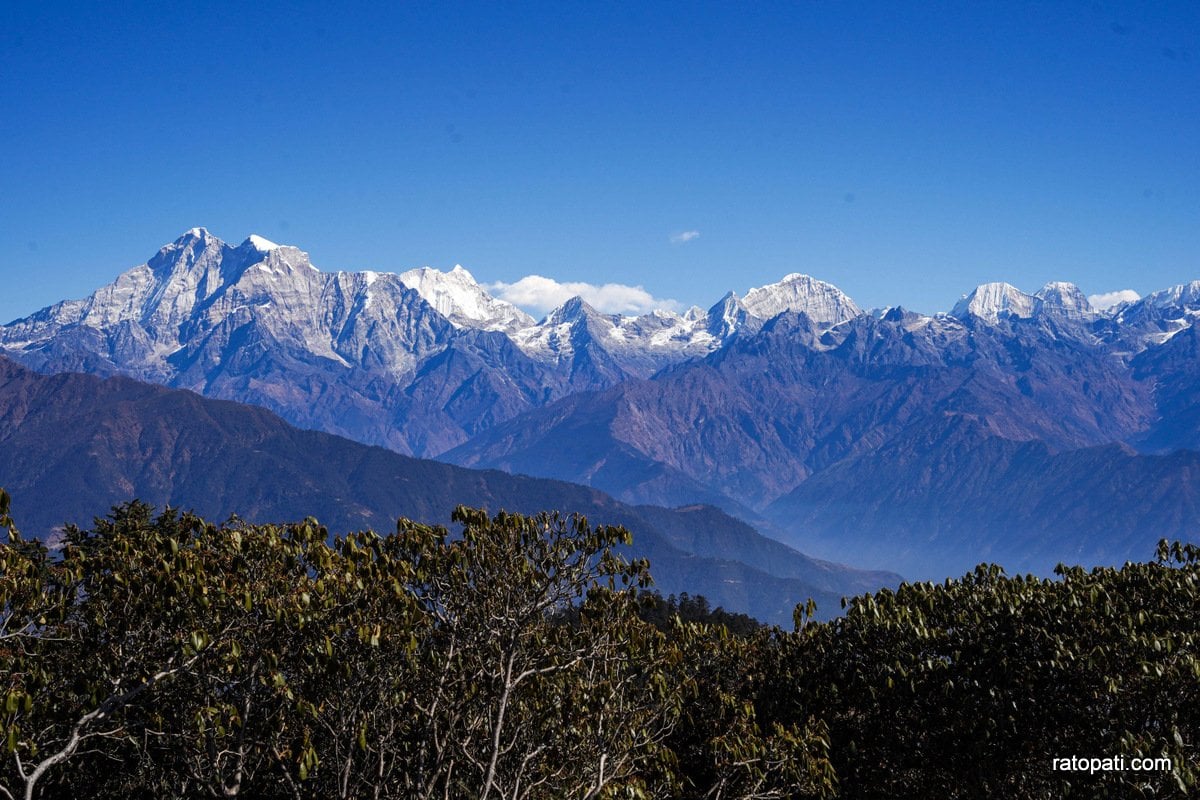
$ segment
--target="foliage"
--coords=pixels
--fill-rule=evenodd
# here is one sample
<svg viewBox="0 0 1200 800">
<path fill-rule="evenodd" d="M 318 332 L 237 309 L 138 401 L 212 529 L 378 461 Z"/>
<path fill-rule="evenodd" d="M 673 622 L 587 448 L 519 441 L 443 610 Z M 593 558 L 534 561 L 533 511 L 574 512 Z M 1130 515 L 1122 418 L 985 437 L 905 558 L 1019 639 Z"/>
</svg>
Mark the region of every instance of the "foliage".
<svg viewBox="0 0 1200 800">
<path fill-rule="evenodd" d="M 639 591 L 650 582 L 646 562 L 627 562 L 614 551 L 631 540 L 628 531 L 552 514 L 531 517 L 458 508 L 452 516 L 456 533 L 403 520 L 389 537 L 363 531 L 333 540 L 312 520 L 290 525 L 213 524 L 170 509 L 156 516 L 142 503 L 125 504 L 87 530 L 68 528 L 56 552 L 22 540 L 9 520 L 7 494 L 0 497 L 0 524 L 10 531 L 0 550 L 0 693 L 0 739 L 4 744 L 0 797 L 364 797 L 597 798 L 669 796 L 685 787 L 671 742 L 689 718 L 683 708 L 698 686 L 694 657 L 710 639 L 694 638 L 686 651 L 640 617 Z M 745 721 L 735 715 L 736 731 L 710 725 L 712 737 L 742 733 Z M 777 758 L 757 771 L 782 770 Z"/>
<path fill-rule="evenodd" d="M 639 594 L 639 617 L 669 635 L 674 631 L 678 623 L 696 623 L 726 628 L 732 634 L 742 637 L 751 636 L 765 626 L 746 614 L 730 612 L 720 607 L 713 609 L 703 595 L 692 596 L 685 592 L 677 596 L 673 594 L 665 598 L 657 591 L 644 591 Z"/>
<path fill-rule="evenodd" d="M 313 520 L 288 525 L 212 524 L 190 515 L 129 502 L 85 531 L 69 527 L 54 548 L 21 538 L 0 495 L 0 798 L 151 797 L 639 798 L 1184 797 L 1197 786 L 1200 733 L 1200 549 L 1163 543 L 1156 561 L 1095 570 L 1061 567 L 1056 579 L 1006 575 L 994 565 L 942 584 L 908 584 L 851 600 L 842 618 L 814 623 L 812 603 L 797 609 L 795 630 L 787 633 L 708 606 L 703 598 L 650 593 L 648 564 L 619 557 L 629 532 L 555 514 L 529 516 L 456 508 L 453 530 L 400 520 L 392 535 L 358 532 L 334 539 Z M 1166 756 L 1170 770 L 1056 771 L 1054 758 Z"/>
<path fill-rule="evenodd" d="M 912 584 L 851 600 L 844 616 L 828 624 L 807 626 L 788 642 L 786 682 L 771 690 L 790 704 L 783 714 L 818 714 L 830 727 L 832 759 L 845 797 L 1183 797 L 1193 792 L 1200 770 L 1196 749 L 1200 741 L 1200 591 L 1200 552 L 1195 547 L 1163 544 L 1157 562 L 1091 570 L 1059 567 L 1057 579 L 1005 575 L 997 566 L 981 566 L 972 574 L 940 585 Z M 1091 774 L 1055 770 L 1054 759 L 1070 757 L 1163 756 L 1172 759 L 1170 771 L 1102 771 Z"/>
</svg>

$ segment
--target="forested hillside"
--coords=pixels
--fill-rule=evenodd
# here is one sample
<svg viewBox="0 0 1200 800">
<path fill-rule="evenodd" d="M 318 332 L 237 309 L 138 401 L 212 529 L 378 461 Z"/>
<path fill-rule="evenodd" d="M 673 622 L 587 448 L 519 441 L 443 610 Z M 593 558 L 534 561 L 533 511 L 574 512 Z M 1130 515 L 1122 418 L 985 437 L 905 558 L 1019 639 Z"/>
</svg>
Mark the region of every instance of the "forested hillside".
<svg viewBox="0 0 1200 800">
<path fill-rule="evenodd" d="M 8 495 L 0 495 L 0 744 L 0 795 L 16 798 L 140 797 L 771 798 L 1185 797 L 1196 785 L 1200 731 L 1199 548 L 1162 544 L 1155 560 L 1114 569 L 1063 568 L 1056 579 L 1011 576 L 989 565 L 945 584 L 911 584 L 852 599 L 842 618 L 818 623 L 802 605 L 792 630 L 758 627 L 694 601 L 668 602 L 646 596 L 653 565 L 617 554 L 631 532 L 561 515 L 495 515 L 460 506 L 452 530 L 400 520 L 393 534 L 356 533 L 334 539 L 314 520 L 285 525 L 215 524 L 131 502 L 84 530 L 70 527 L 56 550 L 23 539 L 13 526 Z M 1076 757 L 1112 760 L 1074 769 Z"/>
</svg>

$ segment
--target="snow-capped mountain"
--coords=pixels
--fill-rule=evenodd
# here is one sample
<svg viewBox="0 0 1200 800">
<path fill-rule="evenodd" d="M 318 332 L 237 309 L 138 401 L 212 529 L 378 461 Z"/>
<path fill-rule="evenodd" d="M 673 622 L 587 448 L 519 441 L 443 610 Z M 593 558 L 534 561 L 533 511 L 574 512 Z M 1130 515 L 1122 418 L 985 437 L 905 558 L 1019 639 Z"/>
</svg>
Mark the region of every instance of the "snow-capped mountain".
<svg viewBox="0 0 1200 800">
<path fill-rule="evenodd" d="M 1008 317 L 1027 318 L 1033 317 L 1038 305 L 1037 298 L 1023 292 L 1010 284 L 1002 282 L 993 282 L 980 285 L 957 302 L 950 313 L 956 318 L 966 319 L 969 315 L 995 324 L 999 319 Z"/>
<path fill-rule="evenodd" d="M 161 381 L 199 370 L 206 381 L 232 357 L 248 358 L 247 345 L 266 340 L 348 368 L 359 366 L 396 376 L 412 370 L 420 354 L 445 338 L 451 326 L 395 275 L 364 272 L 320 272 L 303 251 L 253 236 L 234 248 L 200 228 L 194 228 L 161 250 L 146 263 L 130 269 L 86 299 L 59 303 L 0 329 L 0 347 L 36 361 L 36 354 L 60 346 L 65 338 L 96 339 L 93 356 L 110 361 L 112 370 Z M 230 352 L 231 342 L 240 352 Z"/>
<path fill-rule="evenodd" d="M 383 271 L 327 272 L 317 269 L 302 250 L 253 235 L 235 247 L 196 227 L 85 299 L 61 302 L 0 328 L 0 350 L 42 371 L 70 369 L 102 374 L 121 373 L 218 397 L 265 405 L 293 422 L 419 455 L 439 455 L 498 424 L 578 392 L 601 390 L 695 361 L 756 337 L 779 315 L 801 315 L 784 326 L 802 347 L 815 352 L 854 349 L 865 364 L 918 358 L 893 344 L 868 350 L 862 321 L 871 318 L 837 287 L 806 275 L 792 274 L 739 296 L 731 291 L 706 312 L 696 307 L 683 314 L 662 310 L 634 317 L 602 313 L 576 296 L 539 321 L 492 295 L 461 265 L 445 272 L 427 266 L 398 274 Z M 931 364 L 965 347 L 973 325 L 1009 327 L 1044 318 L 1052 333 L 1129 358 L 1185 330 L 1200 313 L 1200 281 L 1096 313 L 1074 285 L 1053 282 L 1032 295 L 1004 283 L 984 284 L 962 299 L 950 315 L 928 316 L 892 309 L 872 317 L 920 342 L 919 362 Z"/>
<path fill-rule="evenodd" d="M 752 316 L 738 297 L 735 292 L 730 291 L 715 304 L 709 310 L 705 316 L 706 330 L 716 339 L 722 341 L 726 340 L 736 332 L 746 327 L 749 321 L 759 319 Z"/>
<path fill-rule="evenodd" d="M 428 267 L 410 270 L 399 274 L 400 281 L 417 292 L 436 310 L 456 326 L 513 333 L 536 324 L 532 317 L 515 306 L 491 296 L 477 283 L 471 274 L 460 265 L 456 265 L 451 271 L 444 272 Z"/>
<path fill-rule="evenodd" d="M 1081 290 L 1074 283 L 1064 282 L 1049 282 L 1034 295 L 1039 302 L 1038 310 L 1045 313 L 1054 313 L 1070 319 L 1083 320 L 1093 319 L 1097 313 Z"/>
<path fill-rule="evenodd" d="M 1174 286 L 1149 294 L 1139 302 L 1161 309 L 1171 309 L 1175 308 L 1195 310 L 1200 308 L 1200 280 Z"/>
<path fill-rule="evenodd" d="M 1154 292 L 1138 300 L 1119 304 L 1107 312 L 1114 324 L 1106 337 L 1115 344 L 1119 344 L 1126 354 L 1138 354 L 1151 347 L 1164 344 L 1182 331 L 1190 329 L 1200 317 L 1200 281 L 1193 281 Z"/>
<path fill-rule="evenodd" d="M 321 272 L 303 251 L 254 236 L 234 248 L 201 228 L 195 228 L 84 300 L 62 302 L 0 329 L 0 349 L 42 371 L 75 370 L 104 374 L 124 374 L 213 396 L 266 406 L 300 426 L 319 428 L 407 453 L 435 451 L 463 440 L 477 410 L 463 397 L 460 411 L 438 409 L 413 426 L 397 424 L 423 389 L 422 379 L 436 381 L 448 371 L 470 371 L 476 388 L 501 415 L 526 410 L 531 404 L 497 396 L 487 387 L 513 381 L 498 375 L 529 373 L 518 352 L 498 351 L 485 337 L 503 335 L 457 328 L 395 274 L 368 272 Z M 431 364 L 429 360 L 449 351 L 461 356 Z M 528 375 L 528 382 L 542 385 L 541 375 Z"/>
<path fill-rule="evenodd" d="M 124 374 L 217 397 L 265 405 L 300 426 L 315 427 L 414 454 L 435 455 L 495 424 L 574 392 L 601 389 L 712 353 L 737 335 L 751 335 L 766 319 L 783 311 L 803 311 L 822 331 L 859 313 L 853 302 L 833 286 L 799 274 L 748 292 L 745 302 L 731 293 L 706 313 L 695 308 L 682 315 L 664 309 L 639 316 L 604 314 L 575 297 L 540 321 L 489 294 L 461 265 L 445 272 L 427 267 L 396 274 L 382 271 L 327 272 L 317 269 L 303 250 L 253 235 L 234 247 L 201 228 L 194 228 L 86 298 L 62 302 L 0 328 L 0 349 L 36 369 Z"/>
<path fill-rule="evenodd" d="M 640 316 L 626 316 L 601 313 L 576 296 L 554 310 L 540 323 L 515 332 L 512 339 L 530 357 L 552 364 L 566 366 L 588 350 L 592 351 L 590 358 L 611 361 L 612 367 L 629 376 L 646 377 L 667 364 L 707 354 L 720 345 L 720 340 L 707 330 L 706 316 L 696 308 L 684 316 L 668 311 L 656 311 Z"/>
<path fill-rule="evenodd" d="M 749 314 L 763 320 L 768 320 L 786 311 L 805 313 L 818 326 L 828 328 L 858 316 L 864 312 L 845 294 L 833 285 L 800 273 L 791 273 L 776 283 L 749 290 L 740 302 Z"/>
<path fill-rule="evenodd" d="M 982 284 L 959 300 L 951 312 L 952 316 L 964 320 L 971 317 L 993 324 L 1005 319 L 1027 319 L 1045 316 L 1078 322 L 1092 322 L 1101 314 L 1091 304 L 1082 291 L 1074 283 L 1055 281 L 1046 284 L 1034 294 L 1028 294 L 1007 283 L 998 282 Z"/>
<path fill-rule="evenodd" d="M 645 377 L 663 366 L 707 354 L 724 345 L 735 333 L 756 330 L 764 322 L 787 311 L 804 313 L 823 331 L 863 313 L 850 298 L 832 285 L 795 272 L 776 283 L 749 290 L 744 299 L 730 292 L 706 312 L 695 306 L 683 315 L 670 311 L 658 310 L 639 316 L 602 314 L 578 297 L 553 310 L 541 323 L 515 332 L 512 339 L 531 357 L 563 363 L 572 357 L 577 347 L 586 344 L 597 344 L 630 375 Z"/>
</svg>

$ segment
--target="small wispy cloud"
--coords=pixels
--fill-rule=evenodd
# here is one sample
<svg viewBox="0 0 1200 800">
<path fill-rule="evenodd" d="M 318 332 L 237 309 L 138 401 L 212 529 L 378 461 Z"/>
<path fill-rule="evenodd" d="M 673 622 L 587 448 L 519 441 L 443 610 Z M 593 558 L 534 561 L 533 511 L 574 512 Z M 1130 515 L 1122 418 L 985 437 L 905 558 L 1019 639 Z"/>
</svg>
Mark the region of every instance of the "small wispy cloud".
<svg viewBox="0 0 1200 800">
<path fill-rule="evenodd" d="M 1134 290 L 1127 289 L 1109 292 L 1089 296 L 1088 301 L 1092 307 L 1098 310 L 1106 310 L 1124 302 L 1133 302 L 1140 299 L 1140 295 Z"/>
<path fill-rule="evenodd" d="M 669 237 L 672 244 L 684 244 L 692 241 L 700 237 L 701 233 L 697 230 L 688 230 L 673 234 Z"/>
<path fill-rule="evenodd" d="M 656 309 L 667 310 L 678 310 L 681 306 L 676 300 L 656 298 L 642 287 L 613 283 L 598 285 L 585 282 L 562 282 L 539 275 L 528 275 L 512 283 L 498 282 L 484 286 L 493 296 L 522 308 L 535 315 L 543 315 L 577 295 L 594 308 L 605 313 L 620 314 L 644 314 Z"/>
</svg>

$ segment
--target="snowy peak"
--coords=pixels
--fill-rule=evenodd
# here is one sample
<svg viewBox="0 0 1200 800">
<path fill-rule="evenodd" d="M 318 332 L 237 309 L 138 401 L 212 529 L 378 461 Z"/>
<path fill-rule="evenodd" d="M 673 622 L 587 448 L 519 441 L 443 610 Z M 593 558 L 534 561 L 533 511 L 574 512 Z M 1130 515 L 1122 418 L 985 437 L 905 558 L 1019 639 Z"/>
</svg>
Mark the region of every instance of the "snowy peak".
<svg viewBox="0 0 1200 800">
<path fill-rule="evenodd" d="M 997 282 L 982 284 L 956 304 L 950 315 L 962 320 L 974 317 L 994 324 L 1002 319 L 1013 318 L 1052 317 L 1085 322 L 1096 319 L 1099 313 L 1093 304 L 1074 283 L 1060 281 L 1053 281 L 1046 284 L 1034 294 L 1027 294 L 1008 283 Z"/>
<path fill-rule="evenodd" d="M 255 234 L 251 234 L 244 244 L 262 252 L 266 252 L 277 249 L 281 246 Z"/>
<path fill-rule="evenodd" d="M 206 228 L 202 227 L 193 227 L 187 231 L 172 243 L 176 245 L 181 245 L 187 242 L 209 238 L 212 236 Z"/>
<path fill-rule="evenodd" d="M 1095 310 L 1081 290 L 1074 284 L 1067 282 L 1049 282 L 1033 296 L 1041 302 L 1038 311 L 1055 313 L 1073 319 L 1086 319 L 1095 315 Z"/>
<path fill-rule="evenodd" d="M 749 313 L 735 292 L 730 291 L 708 310 L 706 321 L 706 328 L 708 333 L 719 340 L 723 340 L 731 335 L 744 325 Z"/>
<path fill-rule="evenodd" d="M 622 363 L 656 367 L 712 352 L 737 332 L 747 328 L 757 330 L 764 322 L 786 311 L 803 312 L 817 328 L 827 329 L 862 314 L 856 304 L 835 286 L 795 272 L 774 284 L 749 290 L 744 300 L 731 291 L 706 312 L 698 308 L 689 309 L 684 315 L 660 310 L 636 317 L 602 314 L 579 297 L 574 297 L 555 309 L 537 326 L 522 330 L 513 338 L 526 353 L 537 358 L 562 359 L 568 352 L 568 342 L 584 341 L 582 335 L 599 344 Z"/>
<path fill-rule="evenodd" d="M 588 319 L 601 317 L 601 314 L 580 296 L 576 295 L 546 315 L 545 325 L 562 325 Z"/>
<path fill-rule="evenodd" d="M 392 274 L 320 272 L 303 251 L 253 235 L 234 248 L 202 229 L 194 229 L 160 250 L 150 261 L 127 271 L 85 299 L 63 302 L 0 329 L 0 348 L 18 351 L 40 348 L 71 328 L 90 341 L 98 330 L 104 347 L 97 353 L 128 373 L 153 380 L 173 380 L 192 367 L 200 371 L 185 380 L 201 385 L 220 373 L 226 362 L 240 363 L 255 342 L 281 346 L 295 358 L 299 353 L 319 364 L 348 368 L 366 362 L 381 374 L 397 375 L 412 370 L 420 355 L 444 345 L 453 329 L 450 322 Z"/>
<path fill-rule="evenodd" d="M 657 310 L 638 316 L 625 316 L 600 312 L 577 295 L 556 308 L 540 323 L 516 332 L 511 338 L 526 354 L 536 359 L 561 364 L 572 359 L 584 348 L 602 351 L 605 359 L 628 375 L 646 377 L 666 365 L 711 352 L 720 342 L 705 329 L 708 318 L 700 309 L 692 309 L 685 317 L 670 311 Z"/>
<path fill-rule="evenodd" d="M 204 228 L 192 228 L 169 244 L 163 246 L 158 252 L 147 264 L 159 271 L 164 264 L 173 267 L 179 263 L 190 264 L 199 258 L 199 254 L 209 251 L 218 252 L 228 247 L 225 243 L 211 234 Z"/>
<path fill-rule="evenodd" d="M 1037 297 L 1026 294 L 1010 284 L 1001 282 L 980 284 L 975 290 L 961 298 L 951 311 L 952 316 L 962 319 L 972 316 L 994 323 L 1007 317 L 1028 318 L 1034 316 L 1039 304 Z"/>
<path fill-rule="evenodd" d="M 232 247 L 203 228 L 193 228 L 170 244 L 165 246 L 143 267 L 135 267 L 130 273 L 147 268 L 152 272 L 156 283 L 169 294 L 175 292 L 170 287 L 187 292 L 197 290 L 204 294 L 210 294 L 220 286 L 237 282 L 250 267 L 261 264 L 266 271 L 278 274 L 290 273 L 300 267 L 305 271 L 316 272 L 305 253 L 294 247 L 276 244 L 258 235 L 252 235 L 236 247 Z"/>
<path fill-rule="evenodd" d="M 800 273 L 791 273 L 777 283 L 750 289 L 741 301 L 743 308 L 751 315 L 766 320 L 786 311 L 802 312 L 820 327 L 831 327 L 860 315 L 862 311 L 848 296 L 835 286 Z"/>
<path fill-rule="evenodd" d="M 603 333 L 609 333 L 616 327 L 611 320 L 604 317 L 580 297 L 574 296 L 550 312 L 542 321 L 514 332 L 511 336 L 518 347 L 528 355 L 541 361 L 560 362 L 571 359 L 575 351 L 577 340 L 585 341 L 604 337 Z M 599 337 L 591 335 L 589 322 L 594 322 L 602 330 Z"/>
<path fill-rule="evenodd" d="M 1200 309 L 1200 281 L 1192 281 L 1185 284 L 1181 284 L 1149 294 L 1141 302 L 1160 309 L 1167 308 L 1180 308 L 1186 310 L 1193 310 Z"/>
<path fill-rule="evenodd" d="M 1135 352 L 1149 345 L 1161 344 L 1183 329 L 1191 327 L 1194 319 L 1200 318 L 1200 281 L 1191 281 L 1151 293 L 1136 301 L 1119 303 L 1108 312 L 1124 332 L 1123 338 L 1132 344 Z"/>
<path fill-rule="evenodd" d="M 445 273 L 429 267 L 410 270 L 398 275 L 401 282 L 418 293 L 428 303 L 456 327 L 512 332 L 534 325 L 535 319 L 511 304 L 493 297 L 478 284 L 470 273 L 459 264 Z"/>
</svg>

